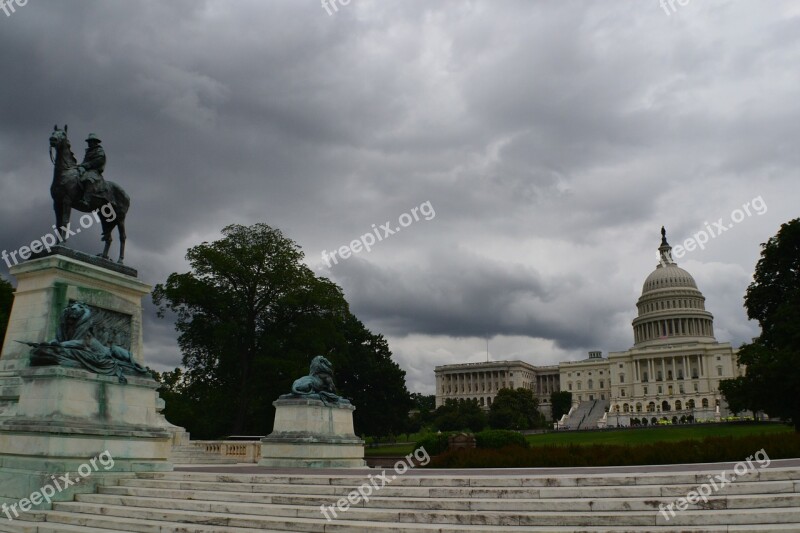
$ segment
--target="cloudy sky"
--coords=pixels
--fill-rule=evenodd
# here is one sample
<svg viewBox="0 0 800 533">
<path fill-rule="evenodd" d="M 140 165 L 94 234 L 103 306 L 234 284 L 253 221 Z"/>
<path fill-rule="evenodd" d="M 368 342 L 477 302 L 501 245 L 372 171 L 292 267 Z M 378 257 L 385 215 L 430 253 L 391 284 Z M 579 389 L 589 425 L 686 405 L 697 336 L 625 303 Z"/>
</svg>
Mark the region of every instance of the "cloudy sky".
<svg viewBox="0 0 800 533">
<path fill-rule="evenodd" d="M 719 221 L 727 230 L 678 260 L 696 279 L 715 318 L 717 339 L 737 345 L 758 334 L 741 305 L 763 242 L 798 213 L 800 150 L 800 6 L 796 1 L 706 0 L 662 8 L 658 1 L 358 0 L 323 8 L 318 0 L 148 1 L 31 0 L 8 17 L 0 10 L 0 249 L 14 250 L 47 232 L 53 222 L 49 189 L 52 171 L 46 148 L 53 124 L 69 124 L 73 147 L 80 157 L 89 131 L 102 136 L 108 157 L 105 177 L 121 184 L 134 200 L 128 216 L 128 262 L 152 285 L 185 268 L 186 248 L 218 237 L 225 224 L 264 222 L 279 228 L 303 248 L 310 268 L 342 285 L 354 312 L 372 331 L 384 334 L 413 391 L 432 393 L 434 365 L 485 360 L 487 337 L 491 359 L 521 359 L 537 365 L 585 357 L 587 350 L 620 351 L 632 346 L 631 323 L 644 278 L 654 269 L 662 224 L 674 246 Z M 147 363 L 162 371 L 181 363 L 171 322 L 158 319 L 149 300 L 146 304 L 145 342 Z M 383 240 L 329 267 L 321 256 L 375 230 Z M 88 231 L 74 241 L 77 248 L 95 252 L 98 235 Z"/>
</svg>

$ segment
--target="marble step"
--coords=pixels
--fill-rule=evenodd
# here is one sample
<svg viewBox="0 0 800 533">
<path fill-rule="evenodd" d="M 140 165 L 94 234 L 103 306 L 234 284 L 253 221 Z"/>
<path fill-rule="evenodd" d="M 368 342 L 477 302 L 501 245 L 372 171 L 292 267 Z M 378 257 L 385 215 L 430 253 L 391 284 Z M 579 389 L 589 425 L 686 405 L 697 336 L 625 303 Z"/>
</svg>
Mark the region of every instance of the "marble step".
<svg viewBox="0 0 800 533">
<path fill-rule="evenodd" d="M 459 526 L 455 528 L 442 528 L 438 526 L 423 526 L 416 524 L 404 524 L 399 528 L 389 527 L 384 523 L 370 524 L 375 527 L 370 530 L 352 530 L 347 523 L 330 523 L 325 531 L 343 533 L 355 531 L 371 531 L 375 533 L 426 533 L 430 532 L 453 533 L 460 531 L 476 533 L 526 532 L 535 533 L 712 533 L 785 533 L 798 531 L 798 524 L 766 524 L 735 526 L 678 527 L 662 526 L 640 528 L 636 527 L 586 527 L 578 530 L 573 527 L 534 526 L 503 528 L 487 528 L 471 526 Z M 190 524 L 174 522 L 157 522 L 111 517 L 98 517 L 88 518 L 84 515 L 48 511 L 45 516 L 53 521 L 33 523 L 29 526 L 19 524 L 23 529 L 6 530 L 12 533 L 67 533 L 76 532 L 91 533 L 132 532 L 155 533 L 253 533 L 255 529 L 215 525 Z M 285 533 L 286 530 L 276 530 L 258 529 L 262 533 Z M 104 527 L 91 527 L 89 523 L 96 524 Z"/>
<path fill-rule="evenodd" d="M 191 491 L 111 486 L 100 488 L 100 494 L 78 495 L 78 501 L 147 507 L 169 507 L 174 505 L 182 509 L 196 508 L 201 504 L 214 513 L 213 507 L 235 504 L 239 507 L 236 512 L 244 514 L 269 514 L 294 517 L 294 510 L 285 511 L 286 506 L 311 508 L 315 517 L 321 504 L 335 504 L 335 499 L 321 495 L 289 495 L 254 493 L 203 491 Z M 441 499 L 370 496 L 369 502 L 359 502 L 354 508 L 457 511 L 524 511 L 533 512 L 650 511 L 658 508 L 660 504 L 668 505 L 676 500 L 673 496 L 608 498 L 536 499 Z M 800 507 L 800 494 L 786 494 L 739 495 L 731 496 L 710 496 L 707 501 L 688 506 L 689 508 L 736 509 L 783 507 Z"/>
<path fill-rule="evenodd" d="M 98 528 L 55 523 L 42 522 L 18 520 L 11 522 L 5 521 L 0 523 L 0 532 L 7 533 L 106 533 L 118 533 L 120 529 L 114 529 Z"/>
<path fill-rule="evenodd" d="M 698 487 L 697 483 L 687 484 L 620 486 L 605 487 L 601 486 L 571 487 L 528 487 L 524 488 L 510 487 L 427 487 L 387 485 L 374 492 L 381 497 L 403 497 L 445 499 L 495 498 L 512 499 L 562 498 L 649 497 L 673 496 L 681 497 Z M 351 485 L 332 485 L 270 484 L 228 481 L 208 481 L 153 479 L 148 476 L 120 480 L 119 487 L 152 488 L 170 490 L 182 490 L 289 495 L 313 495 L 331 498 L 345 496 L 358 486 L 354 480 Z M 774 494 L 800 492 L 800 481 L 739 481 L 721 488 L 715 495 Z"/>
<path fill-rule="evenodd" d="M 800 507 L 788 508 L 713 510 L 686 510 L 667 520 L 658 511 L 594 512 L 517 512 L 465 511 L 456 512 L 438 511 L 377 511 L 355 508 L 343 513 L 336 523 L 346 522 L 355 531 L 371 531 L 367 524 L 378 523 L 397 525 L 408 523 L 427 525 L 461 527 L 465 525 L 499 528 L 506 526 L 529 526 L 538 525 L 583 527 L 588 526 L 632 526 L 643 527 L 660 525 L 679 526 L 701 526 L 710 525 L 800 523 Z M 158 508 L 138 507 L 82 502 L 60 502 L 53 505 L 55 511 L 148 520 L 206 524 L 210 523 L 257 529 L 275 529 L 293 531 L 322 531 L 327 522 L 317 510 L 315 517 L 305 517 L 307 513 L 298 508 L 296 517 L 242 514 L 236 513 L 236 506 L 231 504 L 220 505 L 217 513 L 207 510 L 185 510 L 173 508 Z"/>
<path fill-rule="evenodd" d="M 298 475 L 197 472 L 182 471 L 178 470 L 170 472 L 140 472 L 137 477 L 144 479 L 187 480 L 204 480 L 269 484 L 280 484 L 295 483 L 321 485 L 347 485 L 359 480 L 364 480 L 370 475 L 374 478 L 383 472 L 397 484 L 410 486 L 463 487 L 470 486 L 493 487 L 562 487 L 640 485 L 659 485 L 675 483 L 699 483 L 708 481 L 708 477 L 720 474 L 724 470 L 718 468 L 693 472 L 637 473 L 632 474 L 608 473 L 568 475 L 525 474 L 521 473 L 511 476 L 454 475 L 445 470 L 427 471 L 423 474 L 399 476 L 391 469 L 365 469 L 356 474 L 329 476 L 314 474 Z M 738 481 L 767 481 L 800 480 L 800 467 L 770 468 L 748 473 L 742 476 Z M 437 475 L 427 475 L 427 472 L 436 472 Z"/>
<path fill-rule="evenodd" d="M 230 483 L 290 484 L 341 485 L 361 484 L 370 474 L 373 478 L 384 472 L 394 486 L 443 487 L 513 487 L 620 486 L 679 484 L 697 484 L 707 482 L 709 476 L 720 474 L 720 469 L 677 473 L 628 474 L 562 475 L 530 475 L 518 474 L 511 476 L 453 475 L 445 471 L 439 471 L 440 475 L 419 474 L 415 475 L 397 476 L 392 469 L 365 469 L 358 474 L 333 476 L 315 475 L 291 475 L 190 472 L 184 471 L 141 473 L 137 477 L 145 479 L 222 481 Z M 770 468 L 744 474 L 738 481 L 763 481 L 800 480 L 800 468 Z"/>
<path fill-rule="evenodd" d="M 124 532 L 133 533 L 137 532 L 148 533 L 254 533 L 254 529 L 211 524 L 187 524 L 176 522 L 142 520 L 109 516 L 94 516 L 77 513 L 63 513 L 55 511 L 47 511 L 43 513 L 48 522 L 31 522 L 33 529 L 16 531 L 12 533 L 58 533 L 62 532 L 89 533 L 115 533 Z M 258 533 L 286 533 L 287 530 L 258 529 Z"/>
</svg>

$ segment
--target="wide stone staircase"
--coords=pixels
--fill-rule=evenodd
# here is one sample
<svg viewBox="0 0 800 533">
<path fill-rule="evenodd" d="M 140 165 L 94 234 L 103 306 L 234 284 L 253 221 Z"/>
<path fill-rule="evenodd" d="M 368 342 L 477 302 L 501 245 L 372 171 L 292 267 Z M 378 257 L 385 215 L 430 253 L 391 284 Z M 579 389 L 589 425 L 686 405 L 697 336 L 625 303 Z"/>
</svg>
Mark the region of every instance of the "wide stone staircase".
<svg viewBox="0 0 800 533">
<path fill-rule="evenodd" d="M 592 400 L 581 402 L 576 409 L 572 413 L 565 423 L 565 428 L 574 430 L 581 429 L 596 429 L 598 426 L 598 422 L 603 416 L 609 404 L 609 400 Z"/>
<path fill-rule="evenodd" d="M 658 511 L 709 481 L 708 476 L 724 470 L 706 465 L 706 470 L 648 473 L 645 466 L 641 472 L 582 474 L 527 474 L 522 470 L 489 475 L 474 471 L 413 471 L 402 476 L 386 470 L 389 483 L 368 495 L 369 501 L 358 501 L 345 511 L 337 510 L 338 518 L 325 519 L 319 506 L 345 504 L 347 496 L 378 471 L 330 475 L 292 475 L 272 473 L 216 473 L 194 472 L 140 473 L 119 480 L 117 485 L 100 487 L 97 494 L 78 495 L 73 502 L 54 503 L 52 511 L 34 511 L 11 523 L 0 516 L 0 531 L 18 533 L 116 532 L 181 533 L 330 532 L 348 533 L 455 532 L 606 532 L 610 533 L 745 532 L 800 532 L 800 466 L 770 468 L 743 475 L 711 495 L 672 516 Z"/>
</svg>

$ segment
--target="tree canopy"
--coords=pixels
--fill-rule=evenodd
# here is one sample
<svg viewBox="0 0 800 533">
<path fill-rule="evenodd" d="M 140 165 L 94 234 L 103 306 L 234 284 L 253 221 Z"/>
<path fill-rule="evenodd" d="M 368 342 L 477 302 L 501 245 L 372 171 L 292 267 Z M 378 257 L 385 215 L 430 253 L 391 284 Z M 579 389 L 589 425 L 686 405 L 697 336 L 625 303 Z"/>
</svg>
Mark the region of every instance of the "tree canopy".
<svg viewBox="0 0 800 533">
<path fill-rule="evenodd" d="M 560 420 L 563 415 L 568 414 L 572 404 L 572 393 L 568 391 L 556 391 L 551 393 L 550 399 L 552 420 L 556 421 Z"/>
<path fill-rule="evenodd" d="M 746 291 L 745 302 L 748 318 L 758 321 L 762 332 L 752 343 L 743 345 L 739 350 L 738 359 L 740 365 L 746 365 L 746 375 L 732 380 L 724 380 L 719 387 L 733 411 L 743 410 L 764 411 L 770 415 L 793 421 L 796 430 L 800 432 L 800 395 L 796 394 L 800 387 L 800 219 L 795 219 L 782 225 L 777 234 L 762 245 L 761 256 L 756 266 L 753 281 Z"/>
<path fill-rule="evenodd" d="M 405 372 L 393 361 L 386 339 L 369 331 L 351 312 L 340 287 L 324 277 L 317 277 L 302 262 L 304 255 L 296 243 L 265 223 L 251 226 L 232 225 L 222 229 L 223 239 L 189 248 L 186 256 L 192 271 L 171 274 L 165 283 L 156 286 L 152 296 L 162 318 L 168 311 L 173 312 L 185 369 L 162 374 L 162 391 L 168 399 L 165 414 L 172 423 L 184 426 L 198 438 L 214 438 L 230 434 L 266 435 L 271 432 L 274 413 L 272 402 L 289 390 L 294 380 L 308 373 L 310 359 L 321 353 L 332 361 L 339 394 L 350 399 L 356 407 L 354 419 L 357 434 L 378 435 L 402 431 L 412 404 L 405 383 Z"/>
<path fill-rule="evenodd" d="M 494 429 L 525 430 L 543 426 L 544 418 L 538 410 L 538 400 L 530 389 L 521 388 L 513 389 L 504 388 L 499 390 L 489 409 L 489 424 Z"/>
<path fill-rule="evenodd" d="M 435 428 L 441 431 L 453 431 L 468 430 L 474 432 L 482 431 L 487 426 L 487 416 L 476 399 L 447 399 L 434 413 L 434 424 Z"/>
</svg>

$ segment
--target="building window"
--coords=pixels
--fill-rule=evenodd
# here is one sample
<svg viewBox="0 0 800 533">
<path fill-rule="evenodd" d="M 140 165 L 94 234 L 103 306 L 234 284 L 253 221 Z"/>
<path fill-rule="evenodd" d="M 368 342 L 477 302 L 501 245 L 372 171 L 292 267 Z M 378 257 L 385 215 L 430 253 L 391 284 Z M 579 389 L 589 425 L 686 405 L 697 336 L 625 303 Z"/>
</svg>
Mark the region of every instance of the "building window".
<svg viewBox="0 0 800 533">
<path fill-rule="evenodd" d="M 624 397 L 626 396 L 626 392 L 625 389 L 621 389 L 621 396 Z"/>
<path fill-rule="evenodd" d="M 625 382 L 624 375 L 625 374 L 619 374 L 619 381 L 620 383 L 624 383 Z"/>
<path fill-rule="evenodd" d="M 568 390 L 571 391 L 572 391 L 572 383 L 570 382 L 568 382 Z"/>
<path fill-rule="evenodd" d="M 702 399 L 702 407 L 707 409 L 709 406 L 709 402 L 707 398 L 703 398 L 705 399 Z"/>
<path fill-rule="evenodd" d="M 643 372 L 643 382 L 648 382 L 649 380 L 648 372 L 644 371 L 646 372 Z"/>
<path fill-rule="evenodd" d="M 662 386 L 660 384 L 658 387 L 658 394 L 662 394 L 663 392 Z"/>
<path fill-rule="evenodd" d="M 648 394 L 648 387 L 644 386 L 646 387 L 643 387 L 643 394 L 646 395 Z"/>
<path fill-rule="evenodd" d="M 697 391 L 698 393 L 699 388 L 697 383 L 694 383 L 693 386 L 695 394 Z"/>
<path fill-rule="evenodd" d="M 588 380 L 588 389 L 591 390 L 593 389 L 593 380 L 589 379 L 591 380 Z"/>
<path fill-rule="evenodd" d="M 604 382 L 602 379 L 600 382 L 600 388 L 603 389 L 604 387 Z"/>
<path fill-rule="evenodd" d="M 723 374 L 723 367 L 721 366 L 717 366 L 718 376 L 722 376 Z"/>
</svg>

